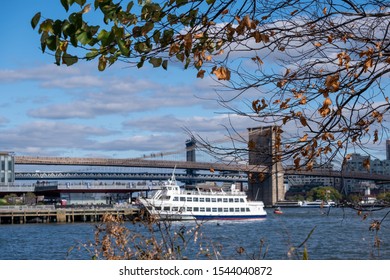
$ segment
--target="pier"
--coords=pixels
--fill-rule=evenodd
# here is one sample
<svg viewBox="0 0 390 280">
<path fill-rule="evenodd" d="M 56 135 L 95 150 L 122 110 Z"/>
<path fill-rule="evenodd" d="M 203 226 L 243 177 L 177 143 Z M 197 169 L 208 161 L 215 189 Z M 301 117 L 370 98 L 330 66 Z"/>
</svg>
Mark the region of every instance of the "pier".
<svg viewBox="0 0 390 280">
<path fill-rule="evenodd" d="M 80 207 L 58 208 L 51 206 L 44 205 L 42 206 L 6 206 L 0 207 L 0 224 L 13 224 L 36 223 L 62 223 L 85 222 L 100 222 L 105 214 L 109 214 L 127 219 L 131 219 L 139 214 L 139 209 L 135 207 L 116 207 L 102 206 Z"/>
</svg>

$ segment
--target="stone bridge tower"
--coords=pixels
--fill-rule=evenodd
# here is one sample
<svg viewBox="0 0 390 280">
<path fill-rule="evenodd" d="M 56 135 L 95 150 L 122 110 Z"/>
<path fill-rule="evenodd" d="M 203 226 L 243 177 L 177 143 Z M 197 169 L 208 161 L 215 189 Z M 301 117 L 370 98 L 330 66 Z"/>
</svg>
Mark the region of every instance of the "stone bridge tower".
<svg viewBox="0 0 390 280">
<path fill-rule="evenodd" d="M 249 158 L 249 165 L 259 165 L 266 166 L 267 168 L 264 173 L 248 173 L 248 198 L 252 200 L 264 201 L 265 206 L 273 206 L 278 201 L 284 199 L 285 191 L 283 182 L 284 180 L 282 163 L 276 158 L 279 152 L 278 147 L 275 146 L 276 132 L 279 127 L 277 126 L 268 126 L 262 127 L 248 128 L 249 140 L 248 138 Z"/>
</svg>

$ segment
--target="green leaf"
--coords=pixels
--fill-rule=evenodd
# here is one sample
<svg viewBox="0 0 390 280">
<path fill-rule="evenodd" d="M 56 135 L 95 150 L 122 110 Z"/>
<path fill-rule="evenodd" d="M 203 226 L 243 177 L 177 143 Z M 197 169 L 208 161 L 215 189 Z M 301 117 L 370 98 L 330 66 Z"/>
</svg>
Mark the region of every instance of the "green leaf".
<svg viewBox="0 0 390 280">
<path fill-rule="evenodd" d="M 31 21 L 31 25 L 34 30 L 37 25 L 40 19 L 41 15 L 41 13 L 39 12 L 35 14 Z"/>
<path fill-rule="evenodd" d="M 123 40 L 119 39 L 120 40 L 117 40 L 118 45 L 121 52 L 124 56 L 128 57 L 130 56 L 130 52 L 129 48 L 128 48 Z"/>
<path fill-rule="evenodd" d="M 55 52 L 55 64 L 59 66 L 60 66 L 61 58 L 62 51 L 59 49 Z"/>
<path fill-rule="evenodd" d="M 86 54 L 86 57 L 87 61 L 92 60 L 98 56 L 99 55 L 99 51 L 95 49 L 92 50 L 92 51 Z"/>
<path fill-rule="evenodd" d="M 166 70 L 167 70 L 168 66 L 168 60 L 164 60 L 162 64 L 163 69 Z"/>
<path fill-rule="evenodd" d="M 153 66 L 153 67 L 157 68 L 155 67 L 160 67 L 162 63 L 162 58 L 158 58 L 152 57 L 149 61 Z"/>
<path fill-rule="evenodd" d="M 64 53 L 62 57 L 62 62 L 68 66 L 70 66 L 78 62 L 78 60 L 77 56 L 73 56 L 69 54 L 65 53 Z"/>
<path fill-rule="evenodd" d="M 47 47 L 52 51 L 55 51 L 57 48 L 57 37 L 53 35 L 47 38 L 45 42 Z"/>
<path fill-rule="evenodd" d="M 148 35 L 146 34 L 149 33 L 154 27 L 154 23 L 152 22 L 147 22 L 142 28 L 142 33 L 141 31 L 142 36 Z"/>
<path fill-rule="evenodd" d="M 103 54 L 99 59 L 98 70 L 100 71 L 104 71 L 106 67 L 107 63 L 107 60 L 105 56 Z"/>
<path fill-rule="evenodd" d="M 84 32 L 80 33 L 80 34 L 76 36 L 77 40 L 83 45 L 84 45 L 88 44 L 91 39 L 91 38 L 88 33 L 89 32 Z"/>
<path fill-rule="evenodd" d="M 64 8 L 66 11 L 67 13 L 69 9 L 69 7 L 68 0 L 61 0 L 61 3 Z"/>
</svg>

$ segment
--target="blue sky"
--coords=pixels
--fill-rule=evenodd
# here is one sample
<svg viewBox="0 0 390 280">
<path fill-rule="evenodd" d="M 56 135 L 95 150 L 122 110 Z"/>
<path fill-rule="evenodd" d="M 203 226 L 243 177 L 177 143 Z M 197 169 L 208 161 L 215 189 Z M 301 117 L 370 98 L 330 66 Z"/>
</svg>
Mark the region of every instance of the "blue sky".
<svg viewBox="0 0 390 280">
<path fill-rule="evenodd" d="M 143 69 L 128 68 L 126 64 L 117 64 L 103 72 L 98 72 L 96 62 L 85 63 L 81 62 L 70 67 L 54 65 L 54 59 L 40 50 L 40 37 L 36 30 L 31 29 L 30 20 L 40 10 L 43 16 L 54 18 L 66 16 L 59 1 L 49 0 L 32 0 L 28 1 L 4 1 L 3 6 L 3 14 L 1 18 L 1 37 L 3 42 L 0 46 L 1 57 L 0 74 L 1 109 L 0 114 L 0 150 L 14 152 L 18 155 L 51 156 L 72 156 L 137 157 L 145 154 L 184 149 L 187 136 L 182 127 L 187 127 L 209 139 L 220 139 L 225 133 L 221 124 L 227 124 L 227 117 L 222 113 L 222 109 L 216 102 L 208 100 L 216 97 L 213 88 L 213 81 L 209 78 L 197 79 L 194 70 L 184 71 L 182 66 L 169 64 L 169 70 L 153 69 L 147 65 Z M 242 123 L 242 129 L 247 127 Z"/>
<path fill-rule="evenodd" d="M 229 125 L 229 119 L 224 108 L 214 101 L 217 97 L 215 90 L 216 82 L 209 77 L 197 79 L 195 70 L 184 70 L 182 65 L 169 64 L 168 71 L 161 69 L 153 69 L 147 62 L 142 69 L 130 68 L 125 64 L 118 63 L 102 72 L 98 72 L 96 61 L 79 63 L 70 67 L 55 65 L 53 57 L 40 51 L 40 36 L 30 25 L 31 18 L 39 11 L 45 16 L 52 18 L 67 18 L 59 0 L 17 0 L 3 2 L 3 12 L 1 19 L 0 70 L 0 150 L 14 152 L 18 155 L 47 156 L 112 157 L 122 158 L 129 157 L 138 157 L 153 153 L 182 150 L 184 154 L 185 140 L 189 137 L 183 128 L 187 127 L 194 133 L 210 140 L 224 138 L 227 133 L 223 125 Z M 246 128 L 261 125 L 246 118 L 231 116 L 234 128 L 246 134 Z M 373 148 L 379 156 L 383 156 L 384 143 Z M 296 132 L 296 127 L 285 128 Z"/>
</svg>

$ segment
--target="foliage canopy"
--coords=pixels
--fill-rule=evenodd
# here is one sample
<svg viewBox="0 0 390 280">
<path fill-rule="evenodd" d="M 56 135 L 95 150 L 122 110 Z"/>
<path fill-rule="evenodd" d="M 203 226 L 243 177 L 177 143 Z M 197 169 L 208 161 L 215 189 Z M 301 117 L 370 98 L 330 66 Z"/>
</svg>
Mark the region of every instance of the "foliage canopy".
<svg viewBox="0 0 390 280">
<path fill-rule="evenodd" d="M 218 101 L 233 113 L 242 115 L 264 124 L 277 125 L 275 147 L 282 152 L 276 156 L 276 160 L 292 159 L 296 168 L 311 169 L 316 161 L 326 162 L 339 155 L 345 162 L 350 157 L 348 149 L 357 146 L 363 148 L 369 143 L 378 143 L 386 134 L 385 117 L 390 107 L 389 99 L 386 92 L 390 67 L 390 42 L 389 38 L 390 2 L 380 0 L 361 1 L 355 0 L 274 0 L 205 0 L 129 1 L 97 0 L 59 0 L 70 16 L 65 19 L 43 18 L 39 12 L 31 19 L 31 25 L 39 31 L 42 52 L 53 52 L 56 64 L 73 65 L 80 60 L 95 61 L 100 72 L 119 61 L 141 68 L 146 63 L 167 69 L 170 63 L 182 63 L 185 69 L 189 68 L 196 69 L 196 77 L 203 78 L 207 74 L 219 81 L 225 90 L 230 88 L 234 93 L 234 99 L 223 94 L 218 95 Z M 90 24 L 86 18 L 92 13 L 102 15 L 98 25 Z M 244 110 L 232 101 L 240 98 L 248 103 Z M 290 131 L 288 136 L 281 140 L 282 131 Z M 212 152 L 219 153 L 218 148 L 209 146 Z M 256 149 L 251 143 L 247 143 L 247 148 Z"/>
</svg>

